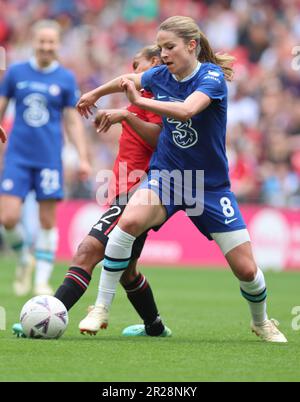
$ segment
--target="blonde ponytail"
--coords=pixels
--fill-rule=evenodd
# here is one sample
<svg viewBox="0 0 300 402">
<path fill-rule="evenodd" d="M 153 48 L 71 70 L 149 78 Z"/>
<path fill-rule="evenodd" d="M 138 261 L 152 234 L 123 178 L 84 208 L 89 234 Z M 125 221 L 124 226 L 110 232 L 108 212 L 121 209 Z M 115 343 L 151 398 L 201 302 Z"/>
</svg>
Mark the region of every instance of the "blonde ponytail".
<svg viewBox="0 0 300 402">
<path fill-rule="evenodd" d="M 221 67 L 224 73 L 226 81 L 232 81 L 234 73 L 233 67 L 232 66 L 235 59 L 234 57 L 226 53 L 222 54 L 218 53 L 214 53 L 210 45 L 208 40 L 204 34 L 200 31 L 200 52 L 198 58 L 199 62 L 210 62 L 215 64 Z"/>
</svg>

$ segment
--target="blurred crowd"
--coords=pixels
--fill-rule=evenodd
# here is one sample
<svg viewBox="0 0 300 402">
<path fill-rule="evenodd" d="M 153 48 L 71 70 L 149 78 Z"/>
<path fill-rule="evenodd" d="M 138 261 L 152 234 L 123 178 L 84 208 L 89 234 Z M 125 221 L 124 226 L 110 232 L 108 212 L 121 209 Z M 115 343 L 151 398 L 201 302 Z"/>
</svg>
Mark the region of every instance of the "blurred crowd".
<svg viewBox="0 0 300 402">
<path fill-rule="evenodd" d="M 153 42 L 159 22 L 172 15 L 187 15 L 193 17 L 207 36 L 216 52 L 229 52 L 236 57 L 234 80 L 229 86 L 228 135 L 228 155 L 233 190 L 241 202 L 295 207 L 300 206 L 300 0 L 179 0 L 69 0 L 65 2 L 57 0 L 0 0 L 0 45 L 7 50 L 7 64 L 28 58 L 31 51 L 30 25 L 41 18 L 54 18 L 61 24 L 63 35 L 60 57 L 63 64 L 75 72 L 81 91 L 85 92 L 116 76 L 131 70 L 132 58 L 139 49 Z M 97 136 L 89 120 L 86 126 L 95 175 L 99 169 L 111 169 L 117 151 L 120 128 L 112 128 L 108 134 Z M 77 180 L 76 169 L 77 156 L 71 144 L 66 143 L 64 154 L 67 194 L 71 198 L 92 198 L 98 186 L 94 178 L 88 183 L 81 183 Z M 127 99 L 122 94 L 103 98 L 100 102 L 99 107 L 124 107 Z M 10 125 L 9 113 L 5 124 Z"/>
</svg>

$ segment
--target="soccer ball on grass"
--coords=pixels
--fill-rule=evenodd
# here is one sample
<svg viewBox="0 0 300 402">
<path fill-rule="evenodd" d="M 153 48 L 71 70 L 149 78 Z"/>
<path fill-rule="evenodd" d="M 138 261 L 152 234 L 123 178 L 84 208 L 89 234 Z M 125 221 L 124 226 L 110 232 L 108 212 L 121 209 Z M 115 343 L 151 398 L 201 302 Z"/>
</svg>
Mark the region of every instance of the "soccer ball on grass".
<svg viewBox="0 0 300 402">
<path fill-rule="evenodd" d="M 68 323 L 68 313 L 63 303 L 53 296 L 43 295 L 45 296 L 36 296 L 26 302 L 21 311 L 20 316 L 20 320 L 24 334 L 30 338 L 57 339 L 63 334 L 67 327 Z"/>
</svg>

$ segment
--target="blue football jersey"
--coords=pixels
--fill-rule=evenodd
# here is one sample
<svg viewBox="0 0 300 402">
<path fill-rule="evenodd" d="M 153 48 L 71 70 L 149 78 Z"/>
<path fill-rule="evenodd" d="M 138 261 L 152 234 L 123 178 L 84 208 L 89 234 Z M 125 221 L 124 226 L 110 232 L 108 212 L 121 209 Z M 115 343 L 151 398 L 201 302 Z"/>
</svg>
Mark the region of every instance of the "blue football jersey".
<svg viewBox="0 0 300 402">
<path fill-rule="evenodd" d="M 179 121 L 173 118 L 163 117 L 163 128 L 159 138 L 159 142 L 150 164 L 150 169 L 182 170 L 204 170 L 204 179 L 205 189 L 229 188 L 230 184 L 228 172 L 228 163 L 226 155 L 225 144 L 227 116 L 227 88 L 223 71 L 219 66 L 211 63 L 199 63 L 197 68 L 192 75 L 181 81 L 176 80 L 175 76 L 170 73 L 165 65 L 155 67 L 143 73 L 142 78 L 142 87 L 152 92 L 156 100 L 163 101 L 177 101 L 182 102 L 195 91 L 201 91 L 212 99 L 212 103 L 203 111 L 186 122 Z"/>
<path fill-rule="evenodd" d="M 38 168 L 48 167 L 53 168 L 61 168 L 61 155 L 63 142 L 62 123 L 62 115 L 64 107 L 75 107 L 78 95 L 78 90 L 73 74 L 56 62 L 47 68 L 42 70 L 37 68 L 35 59 L 29 61 L 12 65 L 7 71 L 0 86 L 0 95 L 15 100 L 15 117 L 13 127 L 9 137 L 5 158 L 12 160 L 23 165 Z"/>
</svg>

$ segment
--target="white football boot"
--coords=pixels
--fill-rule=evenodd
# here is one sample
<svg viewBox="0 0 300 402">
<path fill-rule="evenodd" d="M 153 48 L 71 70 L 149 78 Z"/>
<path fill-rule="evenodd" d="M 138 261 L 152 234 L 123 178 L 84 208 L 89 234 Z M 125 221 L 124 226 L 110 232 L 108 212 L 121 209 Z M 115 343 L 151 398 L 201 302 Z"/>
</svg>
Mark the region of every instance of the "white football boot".
<svg viewBox="0 0 300 402">
<path fill-rule="evenodd" d="M 13 289 L 16 296 L 24 296 L 28 294 L 31 290 L 32 284 L 32 276 L 35 266 L 35 261 L 34 256 L 30 255 L 25 265 L 21 264 L 16 267 L 15 279 L 13 283 Z"/>
<path fill-rule="evenodd" d="M 267 319 L 261 324 L 263 325 L 257 325 L 252 322 L 251 323 L 251 330 L 259 337 L 263 340 L 267 342 L 287 343 L 288 342 L 285 336 L 278 330 L 279 322 L 273 319 Z"/>
<path fill-rule="evenodd" d="M 42 284 L 35 285 L 34 288 L 33 292 L 35 296 L 43 295 L 47 295 L 52 296 L 54 295 L 54 291 L 51 286 L 47 283 L 40 283 Z"/>
<path fill-rule="evenodd" d="M 92 335 L 96 335 L 99 330 L 102 329 L 106 329 L 108 325 L 108 317 L 109 313 L 107 307 L 104 305 L 100 304 L 98 305 L 89 307 L 87 316 L 79 323 L 79 329 L 82 334 L 86 333 Z"/>
</svg>

